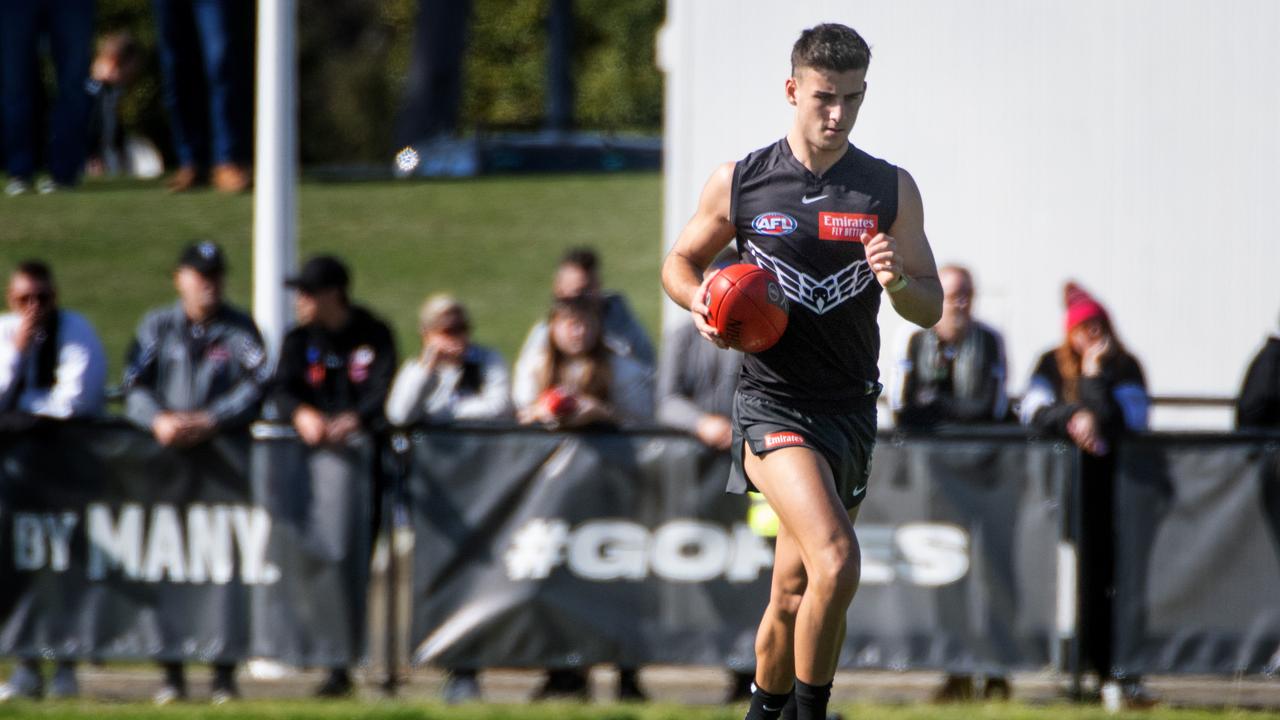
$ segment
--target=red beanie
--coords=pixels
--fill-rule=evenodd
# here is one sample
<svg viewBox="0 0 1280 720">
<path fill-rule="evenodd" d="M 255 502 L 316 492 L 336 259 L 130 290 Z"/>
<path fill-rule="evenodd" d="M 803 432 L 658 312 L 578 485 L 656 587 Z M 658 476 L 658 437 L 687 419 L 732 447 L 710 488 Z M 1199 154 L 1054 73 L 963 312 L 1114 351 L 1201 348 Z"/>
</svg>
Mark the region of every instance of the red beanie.
<svg viewBox="0 0 1280 720">
<path fill-rule="evenodd" d="M 1104 307 L 1085 291 L 1073 282 L 1068 282 L 1065 287 L 1066 321 L 1066 329 L 1068 333 L 1077 326 L 1086 321 L 1098 318 L 1108 318 Z"/>
</svg>

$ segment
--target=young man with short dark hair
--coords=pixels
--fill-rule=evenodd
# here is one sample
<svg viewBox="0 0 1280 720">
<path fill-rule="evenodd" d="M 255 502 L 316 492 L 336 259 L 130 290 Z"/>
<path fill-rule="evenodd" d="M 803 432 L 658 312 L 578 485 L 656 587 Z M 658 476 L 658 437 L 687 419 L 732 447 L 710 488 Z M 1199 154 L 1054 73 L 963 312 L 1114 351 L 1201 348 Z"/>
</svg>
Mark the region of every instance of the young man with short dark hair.
<svg viewBox="0 0 1280 720">
<path fill-rule="evenodd" d="M 824 719 L 844 633 L 846 613 L 859 583 L 860 553 L 852 522 L 865 495 L 876 428 L 879 333 L 876 319 L 883 288 L 899 316 L 926 328 L 940 318 L 942 293 L 924 229 L 921 196 L 910 174 L 849 144 L 848 137 L 864 99 L 870 50 L 852 28 L 828 23 L 804 31 L 792 50 L 792 73 L 785 82 L 785 99 L 796 108 L 793 124 L 784 139 L 716 169 L 703 190 L 695 215 L 684 228 L 663 265 L 662 283 L 672 299 L 690 311 L 694 324 L 708 341 L 724 344 L 707 320 L 705 268 L 735 236 L 743 259 L 775 273 L 791 304 L 788 328 L 775 347 L 745 357 L 733 414 L 733 464 L 729 491 L 760 490 L 780 519 L 771 595 L 756 639 L 757 675 L 748 720 L 777 719 L 793 692 L 799 720 Z"/>
</svg>

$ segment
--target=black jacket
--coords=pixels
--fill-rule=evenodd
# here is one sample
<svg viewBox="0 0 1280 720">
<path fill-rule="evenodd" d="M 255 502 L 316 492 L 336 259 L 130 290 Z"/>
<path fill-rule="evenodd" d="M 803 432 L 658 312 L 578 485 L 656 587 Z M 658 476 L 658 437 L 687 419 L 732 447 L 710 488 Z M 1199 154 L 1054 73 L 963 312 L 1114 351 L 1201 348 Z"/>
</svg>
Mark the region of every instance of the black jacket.
<svg viewBox="0 0 1280 720">
<path fill-rule="evenodd" d="M 1024 423 L 1046 433 L 1065 435 L 1069 420 L 1078 409 L 1085 408 L 1094 413 L 1105 436 L 1115 438 L 1126 430 L 1146 430 L 1149 403 L 1143 371 L 1135 358 L 1127 353 L 1113 355 L 1104 362 L 1102 372 L 1096 377 L 1079 377 L 1078 382 L 1078 402 L 1067 402 L 1063 396 L 1063 382 L 1055 351 L 1051 350 L 1042 355 L 1033 373 L 1029 388 L 1022 401 L 1020 414 Z"/>
<path fill-rule="evenodd" d="M 1280 428 L 1280 338 L 1271 337 L 1250 364 L 1237 401 L 1236 412 L 1237 428 Z"/>
<path fill-rule="evenodd" d="M 393 336 L 388 326 L 363 308 L 352 306 L 349 322 L 337 332 L 331 332 L 316 324 L 295 327 L 284 338 L 276 379 L 275 402 L 283 418 L 290 418 L 300 405 L 308 404 L 327 414 L 354 411 L 360 416 L 364 430 L 380 430 L 385 426 L 384 405 L 397 365 Z"/>
</svg>

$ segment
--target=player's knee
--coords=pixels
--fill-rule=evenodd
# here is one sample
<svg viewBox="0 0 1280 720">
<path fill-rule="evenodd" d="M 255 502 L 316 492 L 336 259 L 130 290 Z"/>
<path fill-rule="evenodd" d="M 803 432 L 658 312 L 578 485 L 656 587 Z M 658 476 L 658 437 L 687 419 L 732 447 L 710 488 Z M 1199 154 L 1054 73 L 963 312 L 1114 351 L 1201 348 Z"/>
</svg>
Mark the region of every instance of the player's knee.
<svg viewBox="0 0 1280 720">
<path fill-rule="evenodd" d="M 793 621 L 799 610 L 805 588 L 804 583 L 793 586 L 775 588 L 771 594 L 770 601 L 771 610 L 779 616 L 783 621 Z"/>
<path fill-rule="evenodd" d="M 856 541 L 833 543 L 814 558 L 813 567 L 808 568 L 810 584 L 816 590 L 827 596 L 843 598 L 851 598 L 856 591 L 859 583 L 861 566 L 859 549 Z"/>
</svg>

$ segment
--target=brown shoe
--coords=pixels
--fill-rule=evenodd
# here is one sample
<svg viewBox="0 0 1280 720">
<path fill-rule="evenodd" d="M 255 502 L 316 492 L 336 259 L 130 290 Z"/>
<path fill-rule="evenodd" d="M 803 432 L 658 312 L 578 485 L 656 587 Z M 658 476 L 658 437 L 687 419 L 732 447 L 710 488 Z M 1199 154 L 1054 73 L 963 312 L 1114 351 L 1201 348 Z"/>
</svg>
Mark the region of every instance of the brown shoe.
<svg viewBox="0 0 1280 720">
<path fill-rule="evenodd" d="M 213 186 L 220 192 L 234 194 L 242 193 L 248 190 L 251 184 L 251 177 L 245 169 L 233 163 L 226 163 L 214 166 L 212 178 Z"/>
<path fill-rule="evenodd" d="M 207 184 L 208 178 L 200 169 L 194 166 L 181 166 L 167 182 L 167 188 L 170 192 L 179 193 L 188 191 Z"/>
<path fill-rule="evenodd" d="M 932 702 L 940 704 L 960 702 L 969 702 L 975 699 L 976 691 L 974 680 L 971 675 L 955 674 L 949 674 L 943 685 L 935 691 L 932 697 Z"/>
</svg>

